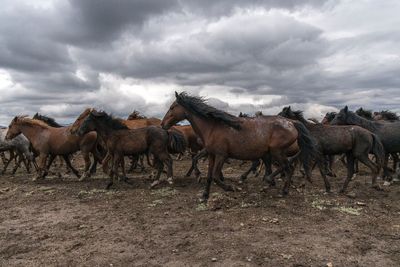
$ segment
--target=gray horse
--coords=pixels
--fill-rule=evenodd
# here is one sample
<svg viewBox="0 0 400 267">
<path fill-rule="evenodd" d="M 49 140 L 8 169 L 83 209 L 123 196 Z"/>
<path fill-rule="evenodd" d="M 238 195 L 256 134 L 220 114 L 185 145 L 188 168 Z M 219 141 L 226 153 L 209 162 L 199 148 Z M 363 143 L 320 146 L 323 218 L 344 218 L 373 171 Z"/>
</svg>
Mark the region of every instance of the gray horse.
<svg viewBox="0 0 400 267">
<path fill-rule="evenodd" d="M 4 174 L 9 164 L 14 158 L 18 156 L 19 158 L 18 162 L 13 169 L 14 174 L 22 161 L 29 173 L 29 162 L 31 162 L 35 165 L 34 155 L 30 150 L 30 143 L 28 139 L 22 134 L 11 140 L 6 140 L 5 138 L 8 128 L 0 128 L 0 152 L 10 151 L 10 159 L 5 163 L 2 172 Z"/>
</svg>

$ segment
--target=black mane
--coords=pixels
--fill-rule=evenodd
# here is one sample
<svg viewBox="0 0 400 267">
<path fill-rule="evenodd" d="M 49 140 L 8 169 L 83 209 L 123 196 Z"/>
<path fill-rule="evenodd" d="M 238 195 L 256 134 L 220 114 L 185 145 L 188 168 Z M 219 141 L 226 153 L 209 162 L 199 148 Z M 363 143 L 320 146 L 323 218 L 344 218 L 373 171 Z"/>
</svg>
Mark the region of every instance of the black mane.
<svg viewBox="0 0 400 267">
<path fill-rule="evenodd" d="M 129 129 L 122 121 L 121 119 L 117 118 L 115 118 L 111 115 L 110 115 L 103 111 L 92 111 L 91 114 L 92 115 L 97 118 L 101 118 L 102 121 L 110 128 L 114 130 Z"/>
<path fill-rule="evenodd" d="M 55 119 L 47 116 L 37 113 L 33 116 L 33 120 L 34 119 L 42 121 L 48 125 L 54 127 L 59 128 L 63 127 L 63 126 L 56 122 Z"/>
<path fill-rule="evenodd" d="M 373 115 L 371 110 L 367 110 L 362 108 L 361 106 L 360 108 L 355 111 L 355 112 L 357 115 L 369 120 L 373 120 Z"/>
<path fill-rule="evenodd" d="M 185 92 L 176 95 L 177 103 L 181 105 L 195 114 L 199 116 L 207 119 L 211 119 L 216 121 L 221 122 L 237 130 L 241 129 L 241 122 L 238 117 L 232 115 L 223 111 L 217 109 L 207 104 L 205 99 L 201 97 L 190 96 Z"/>
</svg>

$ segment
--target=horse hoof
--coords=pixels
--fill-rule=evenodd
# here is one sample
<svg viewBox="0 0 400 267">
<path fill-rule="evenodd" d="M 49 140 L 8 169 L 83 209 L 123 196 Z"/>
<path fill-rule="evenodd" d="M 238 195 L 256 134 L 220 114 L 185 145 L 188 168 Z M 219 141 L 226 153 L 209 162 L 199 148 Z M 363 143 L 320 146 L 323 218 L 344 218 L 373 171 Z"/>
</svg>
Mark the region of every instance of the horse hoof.
<svg viewBox="0 0 400 267">
<path fill-rule="evenodd" d="M 171 178 L 170 176 L 167 180 L 167 182 L 171 185 L 173 185 L 174 184 L 172 176 Z"/>
<path fill-rule="evenodd" d="M 154 189 L 156 186 L 160 184 L 160 181 L 157 180 L 155 181 L 150 185 L 150 189 Z"/>
<path fill-rule="evenodd" d="M 383 185 L 386 186 L 390 186 L 391 184 L 392 183 L 388 181 L 384 181 Z"/>
</svg>

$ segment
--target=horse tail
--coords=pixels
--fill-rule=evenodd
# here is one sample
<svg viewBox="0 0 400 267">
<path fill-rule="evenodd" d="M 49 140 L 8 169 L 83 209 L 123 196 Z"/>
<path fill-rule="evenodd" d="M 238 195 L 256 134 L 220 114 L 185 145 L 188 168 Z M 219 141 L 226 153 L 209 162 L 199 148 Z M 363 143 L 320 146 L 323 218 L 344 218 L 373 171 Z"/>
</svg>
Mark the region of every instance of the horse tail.
<svg viewBox="0 0 400 267">
<path fill-rule="evenodd" d="M 298 137 L 297 141 L 300 149 L 300 153 L 299 157 L 303 164 L 304 168 L 306 172 L 311 173 L 312 164 L 314 159 L 318 160 L 321 156 L 320 153 L 317 148 L 317 143 L 316 141 L 309 131 L 304 125 L 303 123 L 297 121 L 293 121 L 293 123 L 295 127 L 298 132 Z"/>
<path fill-rule="evenodd" d="M 183 134 L 182 133 L 175 130 L 169 130 L 167 131 L 168 135 L 168 152 L 174 154 L 179 153 L 183 153 L 185 150 L 187 145 Z"/>
<path fill-rule="evenodd" d="M 378 166 L 379 170 L 383 167 L 384 163 L 385 155 L 385 150 L 383 145 L 378 136 L 372 133 L 371 134 L 373 139 L 372 150 L 371 152 L 375 155 L 376 159 L 376 162 Z"/>
</svg>

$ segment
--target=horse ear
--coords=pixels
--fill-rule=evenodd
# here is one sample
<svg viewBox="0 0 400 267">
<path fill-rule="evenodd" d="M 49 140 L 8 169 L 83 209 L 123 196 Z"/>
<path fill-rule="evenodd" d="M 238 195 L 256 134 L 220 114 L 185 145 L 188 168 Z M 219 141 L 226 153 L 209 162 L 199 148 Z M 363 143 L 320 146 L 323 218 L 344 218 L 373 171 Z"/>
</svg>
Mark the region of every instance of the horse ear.
<svg viewBox="0 0 400 267">
<path fill-rule="evenodd" d="M 344 109 L 344 112 L 347 113 L 348 111 L 348 106 L 346 105 Z"/>
<path fill-rule="evenodd" d="M 179 96 L 179 95 L 175 90 L 175 97 L 178 98 Z"/>
<path fill-rule="evenodd" d="M 291 110 L 291 106 L 289 104 L 288 109 L 289 110 Z"/>
</svg>

